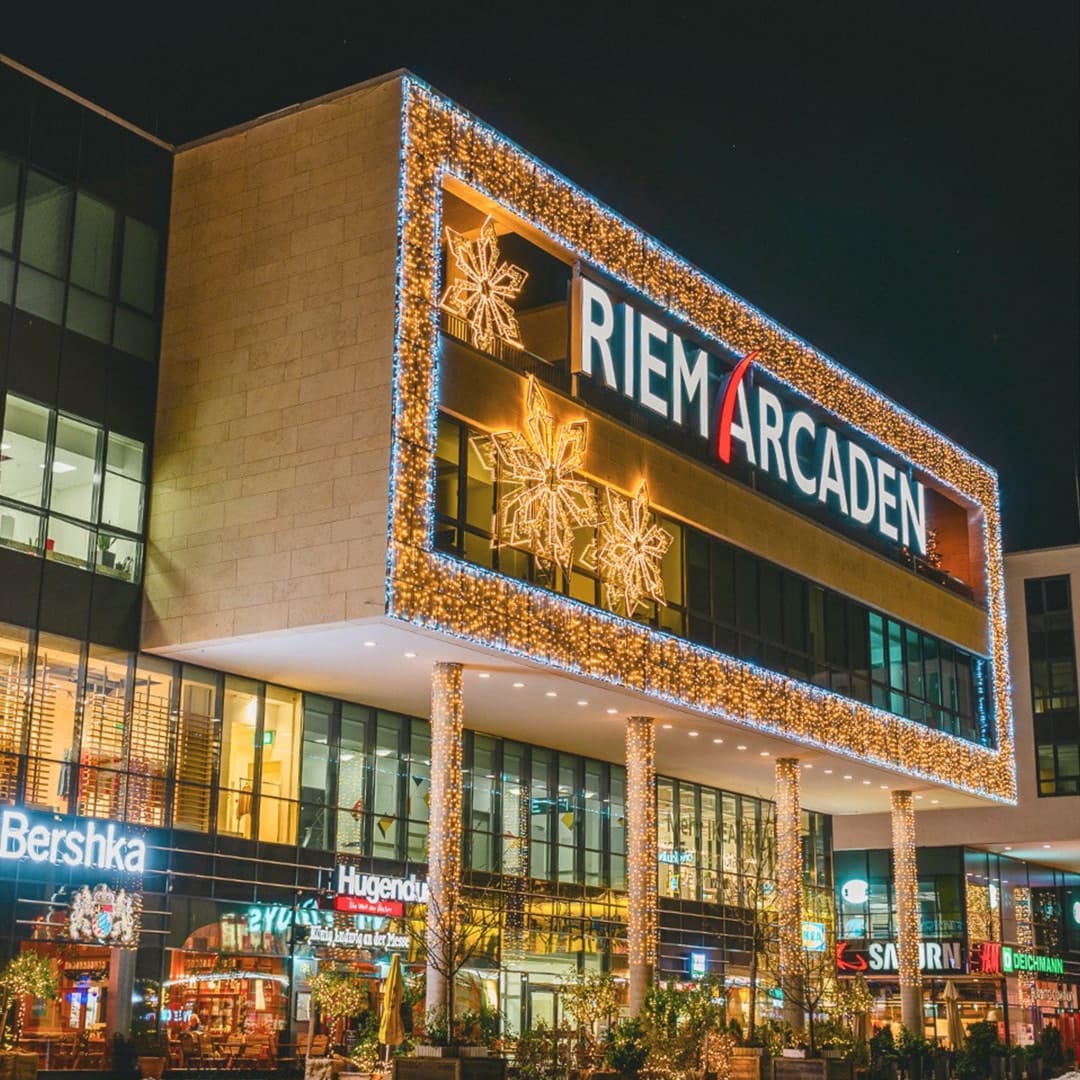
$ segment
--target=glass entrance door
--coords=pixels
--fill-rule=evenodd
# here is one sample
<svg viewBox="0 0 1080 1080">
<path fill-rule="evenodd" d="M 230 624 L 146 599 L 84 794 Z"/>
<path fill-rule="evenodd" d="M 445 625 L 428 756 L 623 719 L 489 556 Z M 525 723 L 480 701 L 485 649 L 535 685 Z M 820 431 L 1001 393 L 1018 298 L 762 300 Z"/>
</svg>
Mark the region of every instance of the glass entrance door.
<svg viewBox="0 0 1080 1080">
<path fill-rule="evenodd" d="M 528 990 L 525 1023 L 525 1030 L 531 1030 L 541 1022 L 550 1029 L 557 1027 L 558 1005 L 557 993 L 554 986 L 546 985 L 530 985 Z"/>
</svg>

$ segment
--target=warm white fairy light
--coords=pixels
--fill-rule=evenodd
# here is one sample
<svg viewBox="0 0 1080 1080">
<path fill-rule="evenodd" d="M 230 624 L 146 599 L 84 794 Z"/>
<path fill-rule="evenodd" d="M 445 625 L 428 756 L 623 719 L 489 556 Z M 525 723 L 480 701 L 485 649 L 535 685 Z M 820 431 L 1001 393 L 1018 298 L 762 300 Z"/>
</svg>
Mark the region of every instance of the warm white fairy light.
<svg viewBox="0 0 1080 1080">
<path fill-rule="evenodd" d="M 451 229 L 446 229 L 447 244 L 459 276 L 450 283 L 442 300 L 441 309 L 468 321 L 477 347 L 486 351 L 492 347 L 495 339 L 499 338 L 518 348 L 523 348 L 519 325 L 509 301 L 517 298 L 528 275 L 523 269 L 500 259 L 495 222 L 488 216 L 474 241 Z"/>
<path fill-rule="evenodd" d="M 643 479 L 633 497 L 628 498 L 610 489 L 604 490 L 603 507 L 595 550 L 595 566 L 605 588 L 607 607 L 632 617 L 644 601 L 651 600 L 663 605 L 665 597 L 661 568 L 663 558 L 674 539 L 671 534 L 656 523 L 650 507 L 647 483 Z"/>
<path fill-rule="evenodd" d="M 460 888 L 460 856 L 462 840 L 462 742 L 463 710 L 462 693 L 463 667 L 456 663 L 436 663 L 433 668 L 431 692 L 431 767 L 428 836 L 428 868 L 427 945 L 429 950 L 448 947 L 446 927 L 454 926 L 459 912 Z M 427 1007 L 445 1008 L 445 983 L 448 958 L 429 959 L 427 973 Z"/>
<path fill-rule="evenodd" d="M 1013 898 L 1016 928 L 1016 940 L 1020 951 L 1031 952 L 1035 944 L 1031 889 L 1025 886 L 1015 886 L 1013 890 Z M 1037 1004 L 1036 973 L 1022 970 L 1016 973 L 1019 995 L 1019 1003 L 1022 1008 L 1031 1008 Z"/>
<path fill-rule="evenodd" d="M 802 955 L 802 903 L 803 881 L 799 763 L 795 758 L 777 758 L 775 764 L 775 829 L 776 835 L 778 936 L 780 977 L 786 996 L 795 992 L 795 984 L 804 967 Z"/>
<path fill-rule="evenodd" d="M 912 795 L 910 791 L 895 791 L 891 793 L 892 823 L 892 842 L 897 919 L 898 979 L 901 990 L 921 987 L 922 983 L 919 959 L 920 923 L 915 837 L 915 817 Z"/>
<path fill-rule="evenodd" d="M 626 828 L 627 848 L 628 958 L 632 993 L 631 1008 L 640 1007 L 641 1002 L 632 998 L 650 983 L 656 960 L 657 938 L 657 858 L 655 784 L 655 726 L 652 718 L 635 716 L 627 718 L 626 737 Z"/>
<path fill-rule="evenodd" d="M 525 430 L 496 432 L 490 438 L 501 490 L 495 526 L 496 542 L 527 549 L 544 564 L 569 568 L 573 558 L 574 529 L 595 526 L 597 518 L 596 490 L 577 474 L 584 464 L 589 424 L 583 419 L 557 425 L 538 382 L 532 377 L 527 380 Z"/>
<path fill-rule="evenodd" d="M 997 476 L 992 470 L 532 157 L 412 77 L 403 79 L 402 176 L 399 200 L 399 245 L 387 611 L 393 617 L 758 730 L 999 800 L 1016 800 Z M 467 185 L 542 235 L 570 259 L 580 259 L 664 309 L 738 356 L 757 349 L 762 368 L 835 415 L 912 462 L 914 466 L 973 506 L 982 529 L 997 749 L 976 745 L 869 706 L 671 637 L 608 613 L 434 552 L 434 459 L 437 389 L 440 222 L 443 183 Z"/>
</svg>

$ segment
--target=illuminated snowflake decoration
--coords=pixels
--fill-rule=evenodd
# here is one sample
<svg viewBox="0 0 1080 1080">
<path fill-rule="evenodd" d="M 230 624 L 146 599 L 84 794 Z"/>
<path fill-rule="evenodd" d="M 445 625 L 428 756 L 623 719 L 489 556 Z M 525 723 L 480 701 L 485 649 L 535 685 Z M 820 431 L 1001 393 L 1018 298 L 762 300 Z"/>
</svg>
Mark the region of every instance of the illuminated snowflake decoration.
<svg viewBox="0 0 1080 1080">
<path fill-rule="evenodd" d="M 443 310 L 469 322 L 477 348 L 489 351 L 496 337 L 518 348 L 523 348 L 518 321 L 509 301 L 517 298 L 528 275 L 525 270 L 500 259 L 496 228 L 492 217 L 487 217 L 476 240 L 470 240 L 447 226 L 446 233 L 449 250 L 457 268 L 463 276 L 449 284 L 440 305 Z"/>
<path fill-rule="evenodd" d="M 656 523 L 651 512 L 646 481 L 642 481 L 633 497 L 627 498 L 609 489 L 605 491 L 605 509 L 600 521 L 599 535 L 595 550 L 595 563 L 605 586 L 608 608 L 617 611 L 621 606 L 628 617 L 632 617 L 644 601 L 651 599 L 664 606 L 665 598 L 661 570 L 662 559 L 673 541 L 672 535 Z"/>
<path fill-rule="evenodd" d="M 527 386 L 525 431 L 496 432 L 490 439 L 491 457 L 502 487 L 495 525 L 496 542 L 529 550 L 544 566 L 557 565 L 568 569 L 572 563 L 575 529 L 597 525 L 597 503 L 594 488 L 586 481 L 577 479 L 574 473 L 584 465 L 589 422 L 583 419 L 557 426 L 538 383 L 530 375 Z"/>
</svg>

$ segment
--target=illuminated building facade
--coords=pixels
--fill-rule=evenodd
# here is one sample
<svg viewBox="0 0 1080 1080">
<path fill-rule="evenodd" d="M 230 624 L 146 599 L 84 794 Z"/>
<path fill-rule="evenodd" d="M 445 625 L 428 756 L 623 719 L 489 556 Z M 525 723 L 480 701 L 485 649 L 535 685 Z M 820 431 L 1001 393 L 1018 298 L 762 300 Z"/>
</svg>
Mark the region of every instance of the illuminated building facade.
<svg viewBox="0 0 1080 1080">
<path fill-rule="evenodd" d="M 146 543 L 127 564 L 144 602 L 137 641 L 71 632 L 62 676 L 48 665 L 57 647 L 39 618 L 8 616 L 13 684 L 34 703 L 66 679 L 73 718 L 115 710 L 119 743 L 102 761 L 82 720 L 50 750 L 36 749 L 37 714 L 11 710 L 10 803 L 37 811 L 120 822 L 145 831 L 144 931 L 161 939 L 140 954 L 139 976 L 163 981 L 165 1009 L 205 1011 L 216 1027 L 242 998 L 268 1029 L 297 1035 L 307 1023 L 306 980 L 318 962 L 378 965 L 392 946 L 408 950 L 409 912 L 383 913 L 414 873 L 427 884 L 429 940 L 443 911 L 472 901 L 502 906 L 497 932 L 468 966 L 475 991 L 496 1000 L 510 1029 L 557 1016 L 557 980 L 573 970 L 609 970 L 625 978 L 632 1010 L 654 978 L 724 977 L 735 1006 L 746 1005 L 751 945 L 781 912 L 803 918 L 803 938 L 781 934 L 773 980 L 794 987 L 800 955 L 832 940 L 831 815 L 894 808 L 898 850 L 908 851 L 923 798 L 961 807 L 1015 799 L 997 482 L 993 471 L 417 79 L 396 73 L 174 150 Z M 917 932 L 904 930 L 909 1006 L 919 997 Z M 386 896 L 343 895 L 334 882 L 385 879 Z M 237 958 L 224 991 L 204 977 L 222 954 Z M 14 492 L 11 515 L 62 513 Z M 104 508 L 115 467 L 104 434 Z M 45 569 L 58 560 L 47 529 L 38 554 Z M 50 403 L 27 393 L 4 416 Z M 85 529 L 113 530 L 103 508 Z M 370 932 L 362 957 L 342 950 Z M 313 907 L 337 890 L 335 914 Z M 57 403 L 57 431 L 73 405 Z"/>
</svg>

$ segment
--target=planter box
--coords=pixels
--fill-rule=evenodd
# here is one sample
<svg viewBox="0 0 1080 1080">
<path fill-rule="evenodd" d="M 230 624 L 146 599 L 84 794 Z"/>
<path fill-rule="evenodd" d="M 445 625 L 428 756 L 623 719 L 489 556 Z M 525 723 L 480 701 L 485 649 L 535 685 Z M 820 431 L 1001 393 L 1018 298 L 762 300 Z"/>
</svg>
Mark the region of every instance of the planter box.
<svg viewBox="0 0 1080 1080">
<path fill-rule="evenodd" d="M 826 1062 L 820 1059 L 792 1058 L 782 1057 L 771 1059 L 771 1080 L 826 1080 Z"/>
<path fill-rule="evenodd" d="M 395 1060 L 395 1080 L 506 1080 L 506 1059 L 501 1057 L 400 1057 Z"/>
<path fill-rule="evenodd" d="M 421 1058 L 454 1058 L 459 1056 L 459 1047 L 455 1046 L 449 1046 L 445 1047 L 420 1044 L 415 1047 L 414 1052 L 415 1056 Z"/>
<path fill-rule="evenodd" d="M 731 1080 L 766 1080 L 768 1059 L 763 1048 L 757 1047 L 733 1047 L 730 1069 Z"/>
</svg>

